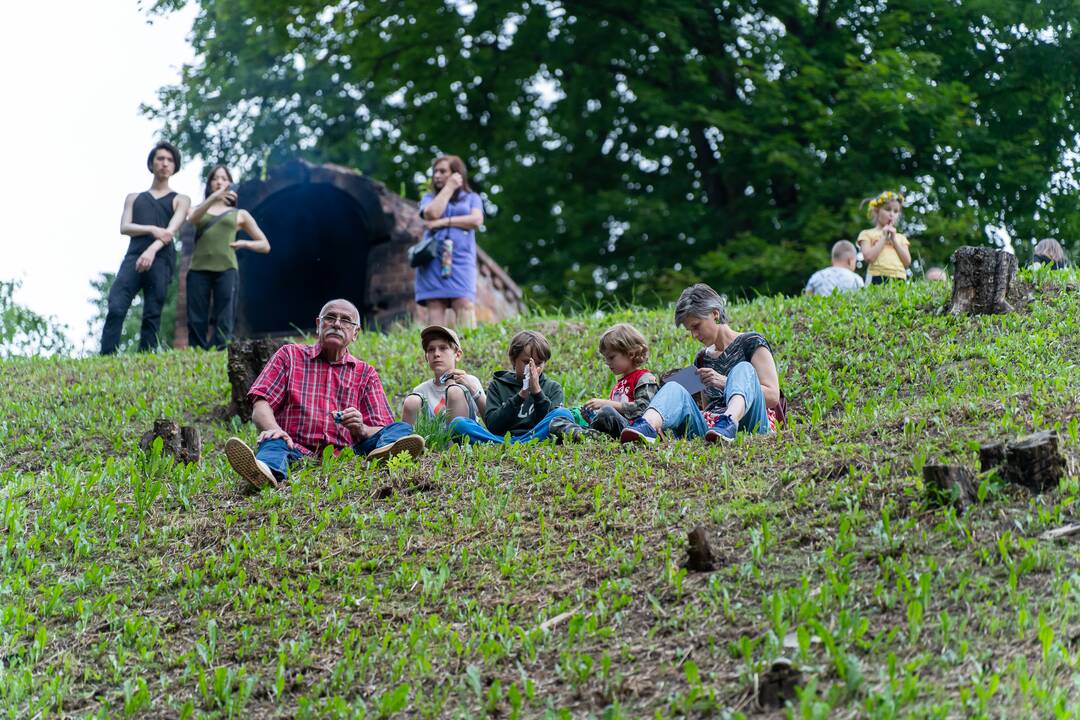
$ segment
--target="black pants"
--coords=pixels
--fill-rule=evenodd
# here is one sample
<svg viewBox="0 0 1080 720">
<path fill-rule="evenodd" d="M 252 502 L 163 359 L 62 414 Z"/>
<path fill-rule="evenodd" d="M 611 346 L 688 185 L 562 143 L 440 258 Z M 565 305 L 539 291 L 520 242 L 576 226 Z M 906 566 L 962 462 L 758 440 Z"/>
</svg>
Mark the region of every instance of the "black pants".
<svg viewBox="0 0 1080 720">
<path fill-rule="evenodd" d="M 220 272 L 196 270 L 188 271 L 186 288 L 187 296 L 187 319 L 190 346 L 210 350 L 209 322 L 212 317 L 215 329 L 212 346 L 222 350 L 232 338 L 234 325 L 236 292 L 238 271 L 234 268 Z"/>
<path fill-rule="evenodd" d="M 124 258 L 109 293 L 107 314 L 102 334 L 101 353 L 106 355 L 115 353 L 120 342 L 125 318 L 135 296 L 142 291 L 143 309 L 139 346 L 140 352 L 157 348 L 161 313 L 172 274 L 173 254 L 160 253 L 146 272 L 138 272 L 135 267 L 138 255 L 128 253 Z"/>
<path fill-rule="evenodd" d="M 873 275 L 869 278 L 872 285 L 885 284 L 896 282 L 906 282 L 906 279 L 896 278 L 888 276 L 883 276 Z"/>
</svg>

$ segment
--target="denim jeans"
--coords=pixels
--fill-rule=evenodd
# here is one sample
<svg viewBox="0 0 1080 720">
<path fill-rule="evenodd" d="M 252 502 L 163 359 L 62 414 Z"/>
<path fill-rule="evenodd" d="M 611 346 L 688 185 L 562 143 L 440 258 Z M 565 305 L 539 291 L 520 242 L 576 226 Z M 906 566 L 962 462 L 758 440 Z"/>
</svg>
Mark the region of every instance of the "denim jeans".
<svg viewBox="0 0 1080 720">
<path fill-rule="evenodd" d="M 189 343 L 192 347 L 224 349 L 227 342 L 232 340 L 238 272 L 235 268 L 219 272 L 192 270 L 188 272 L 186 288 L 187 298 L 187 316 Z M 208 332 L 211 318 L 213 318 L 215 330 L 212 345 Z"/>
<path fill-rule="evenodd" d="M 159 340 L 158 335 L 161 315 L 172 273 L 175 253 L 163 250 L 158 253 L 149 270 L 140 273 L 136 269 L 137 254 L 126 254 L 109 291 L 107 306 L 107 313 L 102 333 L 101 354 L 106 355 L 115 353 L 120 343 L 125 318 L 135 296 L 141 291 L 143 299 L 143 309 L 139 346 L 140 351 L 156 350 Z"/>
<path fill-rule="evenodd" d="M 504 443 L 504 438 L 493 434 L 474 420 L 458 417 L 449 423 L 449 429 L 452 436 L 463 439 L 471 443 Z M 565 408 L 560 407 L 552 410 L 548 413 L 529 431 L 521 435 L 511 436 L 508 442 L 512 444 L 526 443 L 533 440 L 542 441 L 551 437 L 550 428 L 551 421 L 557 418 L 568 418 L 573 423 L 573 415 Z"/>
<path fill-rule="evenodd" d="M 289 448 L 284 439 L 276 438 L 259 443 L 255 458 L 266 463 L 278 480 L 284 480 L 288 475 L 288 466 L 304 457 L 298 448 Z M 414 429 L 408 423 L 396 422 L 386 426 L 368 438 L 351 446 L 358 456 L 363 457 L 376 449 L 390 444 L 412 433 Z"/>
<path fill-rule="evenodd" d="M 667 383 L 661 387 L 650 403 L 650 408 L 656 410 L 663 419 L 662 430 L 672 432 L 678 437 L 692 438 L 704 436 L 708 429 L 703 413 L 687 390 L 677 383 Z M 725 405 L 729 405 L 733 397 L 742 396 L 746 404 L 746 412 L 738 424 L 738 431 L 765 434 L 770 432 L 765 399 L 756 371 L 751 363 L 743 361 L 737 364 L 728 374 L 725 386 Z"/>
</svg>

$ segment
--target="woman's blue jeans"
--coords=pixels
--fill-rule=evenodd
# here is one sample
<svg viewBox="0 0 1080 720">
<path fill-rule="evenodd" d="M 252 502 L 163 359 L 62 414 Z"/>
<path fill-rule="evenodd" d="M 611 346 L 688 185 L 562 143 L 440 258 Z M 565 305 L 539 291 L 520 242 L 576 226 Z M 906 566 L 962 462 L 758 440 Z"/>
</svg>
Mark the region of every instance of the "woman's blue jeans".
<svg viewBox="0 0 1080 720">
<path fill-rule="evenodd" d="M 452 436 L 461 438 L 471 443 L 504 443 L 504 437 L 497 436 L 490 432 L 474 420 L 457 416 L 449 425 L 449 429 Z M 523 434 L 510 437 L 508 443 L 513 444 L 527 443 L 533 440 L 542 441 L 551 437 L 550 430 L 551 421 L 559 417 L 565 417 L 573 421 L 573 415 L 565 408 L 560 407 L 552 410 L 548 413 L 529 431 Z"/>
<path fill-rule="evenodd" d="M 672 382 L 663 385 L 653 398 L 649 407 L 659 413 L 663 420 L 662 429 L 684 438 L 702 437 L 708 430 L 703 413 L 687 390 L 680 384 Z M 756 371 L 751 363 L 743 361 L 737 364 L 728 375 L 724 390 L 726 406 L 734 396 L 742 396 L 746 404 L 746 412 L 738 424 L 739 431 L 763 434 L 770 432 L 765 398 Z"/>
<path fill-rule="evenodd" d="M 278 480 L 284 480 L 288 475 L 288 467 L 292 463 L 305 457 L 297 447 L 290 448 L 283 439 L 276 438 L 259 443 L 255 458 L 266 463 Z M 358 443 L 354 443 L 352 447 L 357 456 L 364 457 L 377 448 L 383 447 L 413 433 L 412 425 L 402 422 L 393 422 L 368 438 Z"/>
</svg>

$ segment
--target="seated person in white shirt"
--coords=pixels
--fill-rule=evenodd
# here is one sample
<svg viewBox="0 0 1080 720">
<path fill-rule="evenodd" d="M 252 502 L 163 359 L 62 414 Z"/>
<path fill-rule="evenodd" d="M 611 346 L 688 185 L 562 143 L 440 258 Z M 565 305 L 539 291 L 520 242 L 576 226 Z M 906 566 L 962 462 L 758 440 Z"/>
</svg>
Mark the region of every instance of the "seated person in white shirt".
<svg viewBox="0 0 1080 720">
<path fill-rule="evenodd" d="M 850 241 L 842 240 L 834 244 L 831 252 L 832 266 L 815 272 L 810 278 L 804 292 L 812 295 L 827 296 L 835 292 L 846 292 L 858 290 L 864 287 L 864 279 L 853 271 L 856 266 L 857 252 L 855 246 Z"/>
<path fill-rule="evenodd" d="M 434 377 L 416 386 L 405 399 L 402 412 L 403 421 L 414 424 L 422 411 L 429 417 L 442 417 L 448 422 L 458 416 L 474 420 L 482 416 L 486 407 L 486 398 L 480 379 L 455 367 L 462 356 L 460 341 L 454 330 L 441 326 L 434 325 L 425 328 L 421 333 L 421 342 L 428 365 Z"/>
</svg>

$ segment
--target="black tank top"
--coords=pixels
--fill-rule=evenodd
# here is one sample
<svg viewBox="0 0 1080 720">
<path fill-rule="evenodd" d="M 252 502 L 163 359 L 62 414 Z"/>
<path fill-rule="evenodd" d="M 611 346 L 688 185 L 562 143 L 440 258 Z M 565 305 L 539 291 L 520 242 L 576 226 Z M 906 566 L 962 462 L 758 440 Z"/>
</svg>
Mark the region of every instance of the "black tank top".
<svg viewBox="0 0 1080 720">
<path fill-rule="evenodd" d="M 177 194 L 175 190 L 160 198 L 156 198 L 148 191 L 143 191 L 137 195 L 132 207 L 132 224 L 149 225 L 166 228 L 174 215 L 173 200 Z M 131 255 L 141 255 L 154 241 L 154 237 L 150 235 L 132 236 L 127 253 Z M 171 259 L 175 256 L 174 242 L 168 244 L 157 253 L 159 258 Z"/>
</svg>

